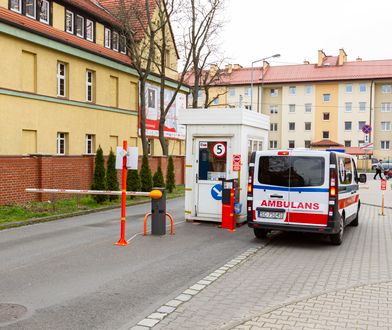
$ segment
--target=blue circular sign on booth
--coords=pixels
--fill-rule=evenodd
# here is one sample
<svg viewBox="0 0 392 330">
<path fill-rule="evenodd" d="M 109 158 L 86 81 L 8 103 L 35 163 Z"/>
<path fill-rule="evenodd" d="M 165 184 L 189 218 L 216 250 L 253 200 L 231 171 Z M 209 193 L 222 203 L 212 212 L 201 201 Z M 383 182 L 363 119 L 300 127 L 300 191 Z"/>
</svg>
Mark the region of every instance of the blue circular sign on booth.
<svg viewBox="0 0 392 330">
<path fill-rule="evenodd" d="M 218 200 L 222 200 L 222 185 L 220 184 L 215 184 L 211 189 L 211 195 L 213 198 L 214 199 L 220 201 Z"/>
</svg>

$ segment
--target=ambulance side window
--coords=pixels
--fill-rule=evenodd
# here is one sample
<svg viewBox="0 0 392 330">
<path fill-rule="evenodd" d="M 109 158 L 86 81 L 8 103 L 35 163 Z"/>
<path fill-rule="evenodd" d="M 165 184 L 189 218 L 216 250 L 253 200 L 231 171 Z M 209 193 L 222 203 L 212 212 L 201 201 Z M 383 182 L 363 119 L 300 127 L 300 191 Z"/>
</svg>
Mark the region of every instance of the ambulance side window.
<svg viewBox="0 0 392 330">
<path fill-rule="evenodd" d="M 351 159 L 349 158 L 340 157 L 339 160 L 339 180 L 341 184 L 350 184 L 352 183 L 353 175 L 353 171 Z"/>
</svg>

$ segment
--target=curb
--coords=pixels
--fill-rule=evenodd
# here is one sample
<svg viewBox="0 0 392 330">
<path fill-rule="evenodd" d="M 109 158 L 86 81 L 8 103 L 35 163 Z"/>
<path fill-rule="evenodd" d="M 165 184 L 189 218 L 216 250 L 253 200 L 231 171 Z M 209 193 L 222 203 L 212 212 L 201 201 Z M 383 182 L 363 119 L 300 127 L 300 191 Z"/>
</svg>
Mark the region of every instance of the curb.
<svg viewBox="0 0 392 330">
<path fill-rule="evenodd" d="M 112 206 L 107 206 L 100 208 L 93 209 L 81 211 L 70 213 L 61 214 L 38 218 L 34 218 L 21 221 L 13 222 L 2 224 L 0 224 L 0 231 L 2 230 L 14 228 L 41 223 L 48 222 L 61 219 L 74 217 L 104 211 L 121 208 L 121 205 L 114 205 Z M 147 199 L 146 201 L 141 201 L 135 202 L 131 204 L 127 204 L 126 207 L 150 203 Z M 184 196 L 179 196 L 166 199 L 169 200 L 178 198 L 182 198 Z"/>
<path fill-rule="evenodd" d="M 374 207 L 381 208 L 381 205 L 366 203 L 361 203 L 361 205 L 364 205 Z M 384 206 L 384 209 L 392 209 L 392 207 L 386 206 Z"/>
<path fill-rule="evenodd" d="M 269 238 L 264 244 L 254 248 L 250 248 L 211 273 L 192 285 L 177 296 L 160 307 L 154 312 L 133 326 L 127 329 L 132 330 L 148 330 L 152 328 L 177 309 L 182 304 L 190 300 L 210 285 L 220 277 L 225 274 L 231 269 L 238 267 L 260 250 L 266 247 L 274 238 Z"/>
</svg>

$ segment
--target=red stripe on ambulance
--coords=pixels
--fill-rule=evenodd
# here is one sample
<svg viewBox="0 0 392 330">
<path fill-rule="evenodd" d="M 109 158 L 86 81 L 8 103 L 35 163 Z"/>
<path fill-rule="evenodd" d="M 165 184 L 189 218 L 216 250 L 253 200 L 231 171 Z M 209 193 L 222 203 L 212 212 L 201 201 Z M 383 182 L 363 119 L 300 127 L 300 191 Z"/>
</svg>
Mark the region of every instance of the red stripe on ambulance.
<svg viewBox="0 0 392 330">
<path fill-rule="evenodd" d="M 338 202 L 338 205 L 339 209 L 342 209 L 347 207 L 358 202 L 359 198 L 359 195 L 354 195 L 356 196 L 351 196 L 347 198 L 340 199 Z"/>
<path fill-rule="evenodd" d="M 304 224 L 323 225 L 327 225 L 328 218 L 328 214 L 306 213 L 291 212 L 286 214 L 286 217 L 285 222 L 291 223 L 291 222 L 295 223 Z"/>
</svg>

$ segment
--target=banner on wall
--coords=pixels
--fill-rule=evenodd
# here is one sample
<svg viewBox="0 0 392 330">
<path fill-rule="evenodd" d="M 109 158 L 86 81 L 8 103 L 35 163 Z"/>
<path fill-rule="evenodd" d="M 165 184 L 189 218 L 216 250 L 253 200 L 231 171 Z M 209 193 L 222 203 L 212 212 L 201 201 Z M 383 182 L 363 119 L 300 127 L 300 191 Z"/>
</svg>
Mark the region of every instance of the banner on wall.
<svg viewBox="0 0 392 330">
<path fill-rule="evenodd" d="M 160 111 L 159 107 L 160 101 L 160 87 L 149 84 L 146 84 L 146 135 L 149 137 L 159 137 L 159 125 Z M 175 100 L 168 111 L 165 122 L 164 133 L 165 137 L 176 139 L 185 140 L 185 126 L 178 123 L 178 115 L 180 110 L 185 109 L 186 103 L 186 98 L 185 94 L 178 93 Z M 164 89 L 164 102 L 165 108 L 172 98 L 174 91 Z M 140 133 L 140 125 L 139 127 L 139 135 Z"/>
</svg>

